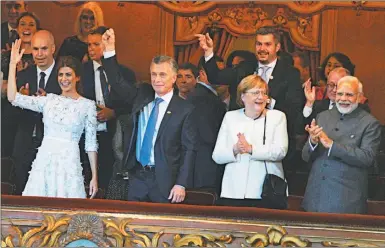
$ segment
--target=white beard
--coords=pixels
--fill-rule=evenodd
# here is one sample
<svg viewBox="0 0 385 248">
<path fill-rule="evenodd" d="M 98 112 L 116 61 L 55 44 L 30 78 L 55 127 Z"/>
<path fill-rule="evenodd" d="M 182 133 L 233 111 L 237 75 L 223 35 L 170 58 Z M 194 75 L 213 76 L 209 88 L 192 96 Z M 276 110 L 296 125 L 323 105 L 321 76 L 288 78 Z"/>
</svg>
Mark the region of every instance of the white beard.
<svg viewBox="0 0 385 248">
<path fill-rule="evenodd" d="M 358 106 L 358 103 L 354 103 L 350 104 L 351 105 L 347 108 L 341 107 L 339 103 L 337 102 L 336 101 L 336 106 L 338 110 L 341 114 L 349 114 L 355 110 Z"/>
</svg>

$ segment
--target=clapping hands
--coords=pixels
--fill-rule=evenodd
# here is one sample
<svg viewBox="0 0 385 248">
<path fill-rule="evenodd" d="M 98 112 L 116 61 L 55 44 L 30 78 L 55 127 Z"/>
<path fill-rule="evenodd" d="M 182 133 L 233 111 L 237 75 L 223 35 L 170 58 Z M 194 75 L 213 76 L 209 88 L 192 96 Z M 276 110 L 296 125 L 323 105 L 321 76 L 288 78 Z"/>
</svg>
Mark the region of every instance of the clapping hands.
<svg viewBox="0 0 385 248">
<path fill-rule="evenodd" d="M 237 143 L 233 146 L 234 155 L 247 153 L 251 154 L 252 152 L 252 145 L 248 143 L 243 133 L 238 133 L 237 135 L 238 139 Z"/>
<path fill-rule="evenodd" d="M 323 131 L 323 128 L 317 125 L 315 119 L 313 119 L 310 125 L 306 125 L 305 129 L 309 134 L 310 140 L 312 144 L 318 144 L 320 141 L 325 148 L 330 148 L 333 143 L 333 140 L 329 138 L 327 134 Z"/>
</svg>

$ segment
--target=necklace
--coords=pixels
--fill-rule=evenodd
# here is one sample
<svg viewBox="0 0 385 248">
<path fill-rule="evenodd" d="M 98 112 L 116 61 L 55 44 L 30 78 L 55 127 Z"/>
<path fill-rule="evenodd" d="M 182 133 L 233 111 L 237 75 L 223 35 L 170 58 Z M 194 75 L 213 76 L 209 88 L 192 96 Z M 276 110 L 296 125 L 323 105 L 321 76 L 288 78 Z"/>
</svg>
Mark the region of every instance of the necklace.
<svg viewBox="0 0 385 248">
<path fill-rule="evenodd" d="M 259 114 L 260 115 L 255 118 L 252 119 L 255 120 L 256 120 L 260 118 L 264 112 L 266 110 L 264 110 Z M 244 110 L 244 114 L 247 116 L 245 112 L 245 108 Z M 250 118 L 250 117 L 249 116 L 249 118 Z"/>
</svg>

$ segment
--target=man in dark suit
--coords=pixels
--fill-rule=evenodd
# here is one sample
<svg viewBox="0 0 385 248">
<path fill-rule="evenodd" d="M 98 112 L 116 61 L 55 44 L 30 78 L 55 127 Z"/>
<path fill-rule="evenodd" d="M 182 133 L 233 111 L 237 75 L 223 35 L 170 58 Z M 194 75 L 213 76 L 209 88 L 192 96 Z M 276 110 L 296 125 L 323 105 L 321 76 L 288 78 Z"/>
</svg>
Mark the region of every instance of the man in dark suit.
<svg viewBox="0 0 385 248">
<path fill-rule="evenodd" d="M 185 63 L 179 66 L 176 83 L 179 90 L 179 95 L 195 106 L 194 115 L 193 119 L 198 130 L 198 139 L 197 152 L 194 170 L 193 185 L 194 190 L 199 188 L 214 191 L 219 194 L 223 173 L 222 167 L 215 163 L 212 158 L 212 154 L 214 149 L 218 133 L 224 116 L 226 112 L 226 107 L 210 84 L 207 84 L 196 80 L 199 74 L 196 66 L 190 63 Z"/>
<path fill-rule="evenodd" d="M 305 161 L 310 162 L 312 165 L 302 205 L 306 211 L 315 212 L 348 213 L 366 213 L 367 209 L 368 185 L 368 172 L 374 166 L 381 139 L 381 125 L 373 116 L 363 109 L 358 107 L 363 91 L 362 85 L 357 78 L 350 76 L 345 76 L 338 81 L 336 96 L 336 107 L 328 111 L 321 112 L 311 124 L 305 127 L 309 134 L 309 139 L 303 148 L 302 157 Z"/>
<path fill-rule="evenodd" d="M 153 58 L 150 68 L 151 76 L 151 85 L 144 83 L 137 86 L 126 83 L 119 70 L 115 54 L 115 38 L 114 31 L 110 28 L 103 36 L 103 42 L 105 46 L 103 65 L 111 86 L 119 95 L 119 99 L 125 101 L 131 113 L 130 120 L 125 128 L 126 134 L 123 163 L 131 173 L 129 181 L 130 185 L 128 195 L 128 201 L 148 201 L 165 203 L 169 202 L 174 203 L 182 202 L 185 197 L 185 189 L 191 185 L 191 176 L 196 154 L 196 145 L 197 133 L 193 123 L 192 115 L 194 106 L 173 93 L 173 88 L 177 75 L 177 64 L 173 58 L 166 56 L 157 56 Z"/>
<path fill-rule="evenodd" d="M 298 129 L 298 122 L 301 116 L 301 111 L 305 102 L 305 98 L 301 86 L 299 71 L 292 66 L 282 62 L 277 57 L 277 52 L 281 49 L 280 40 L 280 35 L 278 31 L 272 27 L 261 27 L 256 33 L 256 55 L 258 60 L 258 64 L 251 62 L 241 62 L 236 68 L 227 68 L 223 70 L 219 70 L 212 58 L 213 54 L 213 42 L 208 34 L 204 35 L 199 34 L 195 35 L 199 38 L 200 45 L 204 51 L 205 67 L 209 80 L 213 84 L 228 84 L 231 98 L 230 101 L 230 110 L 240 109 L 236 102 L 236 98 L 237 86 L 244 77 L 255 73 L 259 75 L 268 83 L 271 99 L 270 108 L 276 109 L 285 113 L 287 119 L 287 123 L 289 139 L 289 150 L 284 162 L 287 165 L 291 166 L 290 162 L 295 153 L 296 134 Z"/>
<path fill-rule="evenodd" d="M 103 26 L 101 26 L 89 33 L 88 38 L 88 53 L 91 60 L 85 63 L 84 66 L 82 82 L 83 86 L 83 95 L 87 98 L 95 101 L 98 105 L 97 119 L 98 119 L 97 135 L 99 147 L 98 152 L 99 174 L 99 184 L 101 188 L 107 189 L 112 173 L 112 168 L 114 161 L 112 146 L 112 139 L 115 133 L 116 125 L 116 115 L 115 111 L 119 111 L 122 106 L 116 106 L 110 96 L 109 78 L 105 74 L 102 64 L 103 50 L 102 36 L 108 28 Z M 134 72 L 128 68 L 122 65 L 118 65 L 122 76 L 127 83 L 134 84 L 136 80 Z M 84 146 L 81 145 L 81 151 L 83 151 Z M 88 159 L 86 155 L 84 158 Z"/>
<path fill-rule="evenodd" d="M 309 125 L 313 119 L 315 119 L 318 114 L 326 110 L 332 109 L 335 105 L 337 88 L 337 84 L 340 79 L 346 76 L 351 76 L 350 72 L 346 69 L 341 67 L 339 67 L 332 70 L 329 74 L 327 80 L 327 99 L 315 100 L 316 96 L 315 91 L 315 87 L 311 85 L 311 81 L 309 80 L 305 82 L 304 92 L 306 99 L 306 103 L 303 109 L 304 125 Z M 365 110 L 370 113 L 369 105 L 365 104 L 359 104 L 359 106 Z"/>
<path fill-rule="evenodd" d="M 18 38 L 18 35 L 16 30 L 17 28 L 17 20 L 21 14 L 27 11 L 27 4 L 23 1 L 6 1 L 5 4 L 6 10 L 7 8 L 7 13 L 8 21 L 1 24 L 1 51 L 10 49 L 11 44 Z"/>
<path fill-rule="evenodd" d="M 36 65 L 33 65 L 18 73 L 17 82 L 17 86 L 20 92 L 24 94 L 32 95 L 50 93 L 61 94 L 61 89 L 57 80 L 57 73 L 53 56 L 55 49 L 54 37 L 48 30 L 40 30 L 33 35 L 32 42 L 32 54 Z M 18 127 L 15 140 L 13 155 L 15 160 L 17 187 L 17 193 L 20 194 L 24 188 L 32 162 L 36 158 L 37 148 L 41 145 L 44 129 L 43 131 L 42 115 L 38 113 L 27 110 L 15 109 L 15 111 L 19 111 L 18 116 Z"/>
</svg>

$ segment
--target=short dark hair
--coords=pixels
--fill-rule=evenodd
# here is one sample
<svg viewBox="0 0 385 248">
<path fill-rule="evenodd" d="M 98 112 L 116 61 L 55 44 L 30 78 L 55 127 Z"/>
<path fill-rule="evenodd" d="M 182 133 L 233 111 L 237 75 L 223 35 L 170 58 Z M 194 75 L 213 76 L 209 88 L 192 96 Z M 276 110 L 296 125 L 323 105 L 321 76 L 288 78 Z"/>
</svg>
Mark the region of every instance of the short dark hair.
<svg viewBox="0 0 385 248">
<path fill-rule="evenodd" d="M 199 71 L 197 67 L 193 64 L 189 62 L 186 62 L 180 65 L 179 66 L 178 70 L 191 70 L 191 71 L 195 78 L 199 76 Z"/>
<path fill-rule="evenodd" d="M 244 50 L 233 50 L 235 51 L 231 52 L 227 59 L 226 63 L 226 67 L 228 68 L 232 68 L 232 62 L 235 57 L 242 57 L 246 63 L 256 64 L 257 63 L 257 59 L 254 53 L 250 51 Z"/>
<path fill-rule="evenodd" d="M 310 66 L 310 62 L 309 58 L 305 52 L 302 52 L 296 51 L 291 54 L 293 58 L 296 57 L 300 58 L 300 63 L 303 68 L 309 67 Z"/>
<path fill-rule="evenodd" d="M 327 81 L 327 79 L 324 74 L 325 68 L 329 59 L 332 57 L 333 57 L 339 62 L 342 64 L 342 67 L 348 70 L 352 76 L 354 76 L 355 66 L 351 61 L 349 57 L 346 55 L 342 53 L 338 52 L 332 52 L 334 53 L 330 53 L 323 61 L 320 68 L 320 77 L 322 80 Z"/>
<path fill-rule="evenodd" d="M 151 64 L 158 64 L 165 63 L 169 63 L 169 64 L 176 75 L 178 70 L 178 65 L 176 61 L 172 57 L 164 55 L 158 55 L 152 58 Z"/>
<path fill-rule="evenodd" d="M 281 36 L 279 32 L 275 27 L 269 26 L 265 26 L 260 28 L 256 31 L 256 35 L 265 35 L 272 34 L 274 38 L 276 44 L 280 43 L 281 39 Z"/>
<path fill-rule="evenodd" d="M 25 12 L 21 14 L 17 20 L 17 26 L 18 28 L 21 19 L 27 16 L 28 16 L 34 19 L 36 24 L 36 29 L 39 30 L 40 30 L 40 20 L 37 16 L 37 15 L 31 12 Z"/>
<path fill-rule="evenodd" d="M 105 26 L 100 26 L 94 29 L 89 32 L 89 35 L 94 35 L 98 34 L 103 35 L 109 28 Z"/>
<path fill-rule="evenodd" d="M 82 68 L 83 68 L 81 63 L 78 59 L 71 56 L 63 56 L 59 57 L 57 65 L 57 74 L 62 67 L 68 67 L 72 69 L 77 77 L 80 77 L 80 81 L 78 83 L 77 81 L 76 89 L 79 94 L 82 94 L 83 90 L 82 83 L 81 85 L 82 79 L 81 81 L 82 74 Z"/>
</svg>

